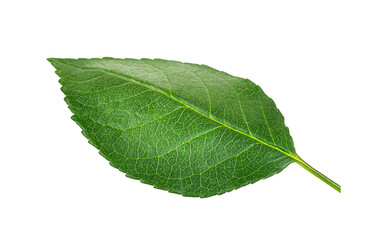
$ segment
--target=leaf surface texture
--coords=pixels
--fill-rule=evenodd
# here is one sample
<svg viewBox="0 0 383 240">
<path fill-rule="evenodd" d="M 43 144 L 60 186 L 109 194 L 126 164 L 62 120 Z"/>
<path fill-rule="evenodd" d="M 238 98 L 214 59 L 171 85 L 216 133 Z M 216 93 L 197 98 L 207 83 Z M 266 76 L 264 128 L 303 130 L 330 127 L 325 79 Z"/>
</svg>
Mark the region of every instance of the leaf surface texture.
<svg viewBox="0 0 383 240">
<path fill-rule="evenodd" d="M 74 114 L 73 119 L 82 128 L 83 133 L 109 162 L 129 177 L 168 191 L 186 196 L 205 197 L 221 194 L 271 176 L 281 171 L 298 157 L 295 152 L 292 139 L 283 117 L 273 101 L 263 92 L 261 88 L 249 80 L 233 76 L 206 66 L 158 59 L 122 59 L 104 58 L 102 59 L 48 59 L 57 70 L 65 97 L 69 107 Z"/>
</svg>

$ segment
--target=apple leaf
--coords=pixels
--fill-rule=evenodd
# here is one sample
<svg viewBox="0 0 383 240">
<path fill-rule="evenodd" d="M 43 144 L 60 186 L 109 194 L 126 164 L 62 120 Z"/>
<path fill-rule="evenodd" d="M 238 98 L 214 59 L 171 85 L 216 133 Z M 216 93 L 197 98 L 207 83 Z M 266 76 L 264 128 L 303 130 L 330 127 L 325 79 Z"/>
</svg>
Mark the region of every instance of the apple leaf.
<svg viewBox="0 0 383 240">
<path fill-rule="evenodd" d="M 235 77 L 207 66 L 156 59 L 65 59 L 50 58 L 49 60 L 57 70 L 65 99 L 74 115 L 73 120 L 82 128 L 82 132 L 109 162 L 129 177 L 170 192 L 195 197 L 207 197 L 227 192 L 269 177 L 281 171 L 291 163 L 295 162 L 340 192 L 340 186 L 310 166 L 297 155 L 288 129 L 284 123 L 284 118 L 273 101 L 255 84 L 247 79 Z"/>
</svg>

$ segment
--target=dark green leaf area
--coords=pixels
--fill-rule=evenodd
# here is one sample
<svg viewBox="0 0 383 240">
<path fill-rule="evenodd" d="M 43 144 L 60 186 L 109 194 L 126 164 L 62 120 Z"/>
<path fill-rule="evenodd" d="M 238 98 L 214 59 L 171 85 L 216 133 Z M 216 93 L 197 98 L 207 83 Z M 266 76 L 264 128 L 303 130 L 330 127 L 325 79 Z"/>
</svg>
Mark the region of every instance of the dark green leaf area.
<svg viewBox="0 0 383 240">
<path fill-rule="evenodd" d="M 89 140 L 111 164 L 129 177 L 168 191 L 186 196 L 203 197 L 221 194 L 271 176 L 283 170 L 286 166 L 295 161 L 289 156 L 296 155 L 291 137 L 281 114 L 271 99 L 266 96 L 260 87 L 248 80 L 231 76 L 206 66 L 161 60 L 151 60 L 117 59 L 105 58 L 103 59 L 50 59 L 51 63 L 56 67 L 67 103 L 74 114 L 73 119 L 83 128 L 83 133 Z"/>
</svg>

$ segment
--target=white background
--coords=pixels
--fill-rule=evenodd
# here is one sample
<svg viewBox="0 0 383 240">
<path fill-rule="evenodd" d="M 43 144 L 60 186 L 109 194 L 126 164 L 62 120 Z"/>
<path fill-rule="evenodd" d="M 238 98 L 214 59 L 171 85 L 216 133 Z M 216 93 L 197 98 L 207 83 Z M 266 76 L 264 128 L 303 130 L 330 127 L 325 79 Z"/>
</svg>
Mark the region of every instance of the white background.
<svg viewBox="0 0 383 240">
<path fill-rule="evenodd" d="M 271 239 L 383 239 L 382 155 L 383 25 L 383 1 L 293 1 L 68 1 L 1 1 L 0 6 L 0 141 L 0 239 Z M 103 57 L 160 58 L 205 64 L 234 75 L 250 79 L 261 86 L 268 95 L 273 98 L 284 115 L 299 155 L 319 170 L 342 185 L 341 195 L 296 164 L 292 164 L 281 173 L 271 178 L 226 194 L 205 199 L 188 198 L 158 190 L 126 177 L 107 163 L 80 133 L 80 128 L 72 121 L 53 68 L 45 58 L 51 57 Z"/>
</svg>

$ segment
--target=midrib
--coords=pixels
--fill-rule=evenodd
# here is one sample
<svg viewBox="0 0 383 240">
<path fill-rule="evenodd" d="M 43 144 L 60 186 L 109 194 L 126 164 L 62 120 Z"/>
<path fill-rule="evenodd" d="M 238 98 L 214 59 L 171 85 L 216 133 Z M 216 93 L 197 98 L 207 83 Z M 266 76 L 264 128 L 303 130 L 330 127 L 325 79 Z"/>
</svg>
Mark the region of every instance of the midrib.
<svg viewBox="0 0 383 240">
<path fill-rule="evenodd" d="M 149 84 L 141 82 L 135 79 L 131 76 L 126 76 L 128 75 L 118 73 L 113 71 L 96 68 L 82 68 L 65 63 L 59 61 L 55 59 L 55 61 L 56 61 L 62 64 L 75 68 L 83 70 L 89 70 L 100 71 L 105 73 L 111 75 L 121 78 L 125 80 L 128 80 L 134 83 L 147 88 L 151 90 L 155 91 L 167 97 L 172 100 L 177 102 L 197 113 L 205 117 L 210 120 L 215 122 L 231 130 L 253 139 L 261 143 L 262 144 L 271 148 L 278 151 L 300 163 L 305 164 L 305 162 L 297 156 L 290 153 L 288 153 L 284 151 L 279 148 L 269 144 L 253 136 L 238 130 L 223 123 L 201 112 L 169 94 L 163 90 Z"/>
</svg>

